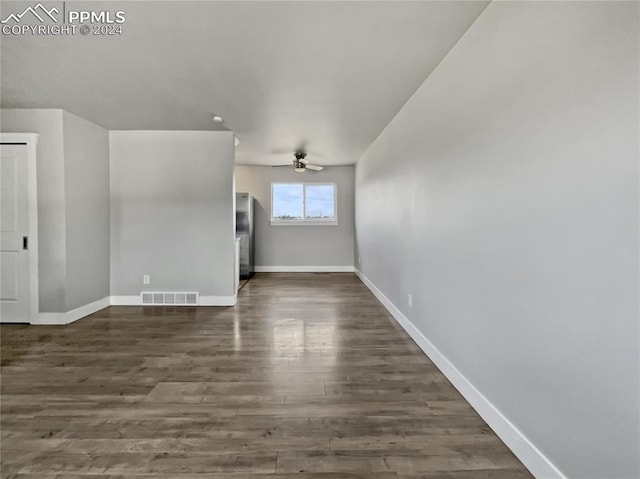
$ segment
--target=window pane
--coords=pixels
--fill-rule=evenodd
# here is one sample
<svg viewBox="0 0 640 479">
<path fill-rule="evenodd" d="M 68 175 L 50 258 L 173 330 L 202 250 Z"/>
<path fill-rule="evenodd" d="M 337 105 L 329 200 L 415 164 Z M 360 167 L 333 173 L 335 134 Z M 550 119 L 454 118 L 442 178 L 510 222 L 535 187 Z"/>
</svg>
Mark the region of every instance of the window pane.
<svg viewBox="0 0 640 479">
<path fill-rule="evenodd" d="M 306 185 L 306 192 L 305 204 L 306 208 L 306 218 L 311 219 L 331 219 L 335 218 L 334 189 L 334 185 Z"/>
<path fill-rule="evenodd" d="M 272 210 L 273 218 L 282 220 L 303 219 L 303 188 L 302 184 L 273 184 L 273 201 Z"/>
</svg>

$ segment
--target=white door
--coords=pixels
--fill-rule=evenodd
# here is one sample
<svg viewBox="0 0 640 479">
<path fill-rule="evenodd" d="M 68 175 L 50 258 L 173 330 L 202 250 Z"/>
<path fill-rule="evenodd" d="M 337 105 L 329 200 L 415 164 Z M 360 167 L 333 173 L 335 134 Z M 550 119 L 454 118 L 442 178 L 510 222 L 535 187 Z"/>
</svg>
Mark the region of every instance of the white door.
<svg viewBox="0 0 640 479">
<path fill-rule="evenodd" d="M 0 322 L 30 322 L 29 307 L 30 303 L 29 294 L 29 264 L 28 239 L 29 229 L 28 206 L 27 145 L 12 145 L 2 144 L 0 148 L 0 309 Z"/>
</svg>

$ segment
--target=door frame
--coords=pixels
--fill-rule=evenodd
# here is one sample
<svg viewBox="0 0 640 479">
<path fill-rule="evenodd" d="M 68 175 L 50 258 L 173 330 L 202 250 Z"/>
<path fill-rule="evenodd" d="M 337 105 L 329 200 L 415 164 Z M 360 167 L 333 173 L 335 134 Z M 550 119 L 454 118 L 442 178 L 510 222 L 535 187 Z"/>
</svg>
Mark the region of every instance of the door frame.
<svg viewBox="0 0 640 479">
<path fill-rule="evenodd" d="M 32 133 L 0 133 L 0 144 L 22 144 L 26 145 L 27 161 L 28 214 L 28 232 L 29 242 L 28 257 L 29 269 L 28 273 L 29 279 L 29 320 L 31 324 L 36 321 L 39 314 L 39 279 L 38 256 L 38 214 L 37 191 L 37 171 L 36 150 L 38 139 L 38 134 Z"/>
</svg>

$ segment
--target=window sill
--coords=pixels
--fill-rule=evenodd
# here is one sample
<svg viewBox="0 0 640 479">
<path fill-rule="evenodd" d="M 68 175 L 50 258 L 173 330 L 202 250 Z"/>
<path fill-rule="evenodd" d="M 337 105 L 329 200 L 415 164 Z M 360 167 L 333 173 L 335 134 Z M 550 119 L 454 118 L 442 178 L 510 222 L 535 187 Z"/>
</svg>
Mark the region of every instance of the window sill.
<svg viewBox="0 0 640 479">
<path fill-rule="evenodd" d="M 338 226 L 338 220 L 319 221 L 305 220 L 294 220 L 290 221 L 284 220 L 277 221 L 271 220 L 271 226 Z"/>
</svg>

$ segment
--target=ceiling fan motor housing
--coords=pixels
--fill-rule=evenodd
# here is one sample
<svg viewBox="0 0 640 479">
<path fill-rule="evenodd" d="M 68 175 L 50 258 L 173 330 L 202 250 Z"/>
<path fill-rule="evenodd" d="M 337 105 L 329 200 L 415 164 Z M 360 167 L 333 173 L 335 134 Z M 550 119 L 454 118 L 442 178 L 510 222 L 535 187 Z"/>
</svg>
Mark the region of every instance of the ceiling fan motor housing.
<svg viewBox="0 0 640 479">
<path fill-rule="evenodd" d="M 306 164 L 302 161 L 306 157 L 306 153 L 304 152 L 298 151 L 294 153 L 295 159 L 293 162 L 294 170 L 294 171 L 299 172 L 304 172 L 306 168 Z"/>
</svg>

